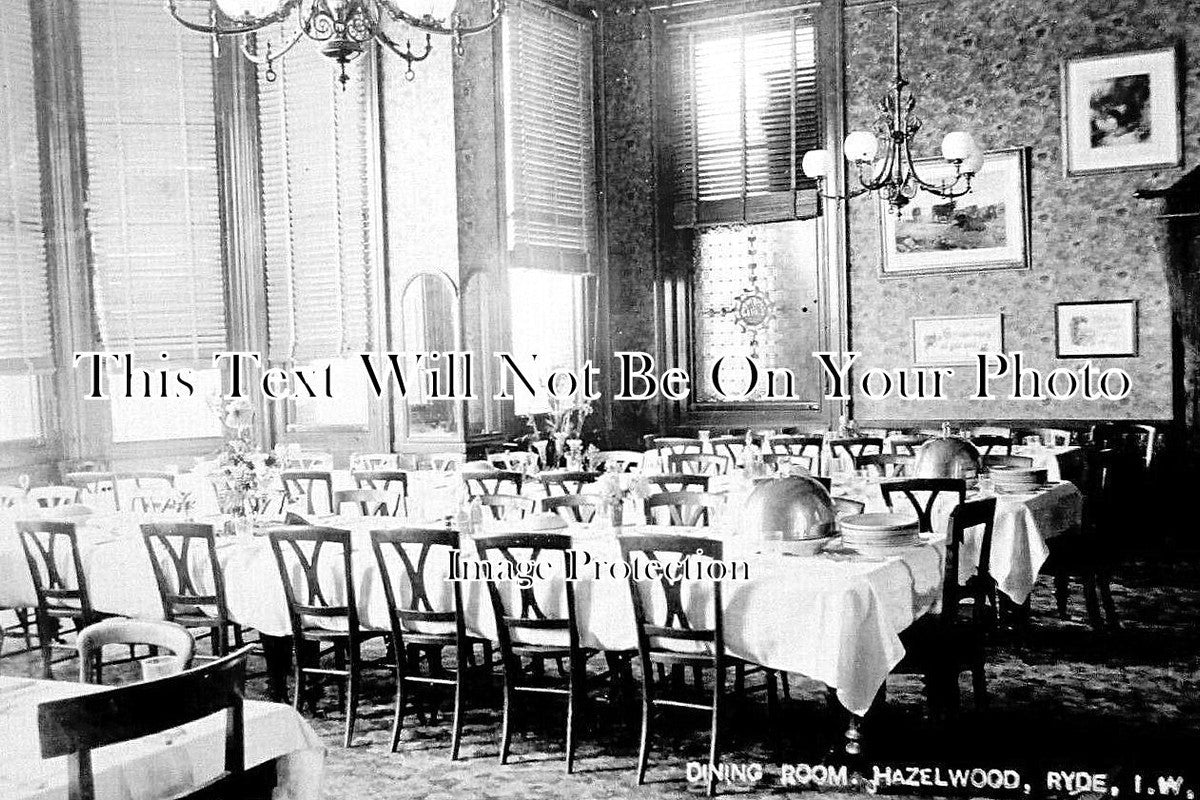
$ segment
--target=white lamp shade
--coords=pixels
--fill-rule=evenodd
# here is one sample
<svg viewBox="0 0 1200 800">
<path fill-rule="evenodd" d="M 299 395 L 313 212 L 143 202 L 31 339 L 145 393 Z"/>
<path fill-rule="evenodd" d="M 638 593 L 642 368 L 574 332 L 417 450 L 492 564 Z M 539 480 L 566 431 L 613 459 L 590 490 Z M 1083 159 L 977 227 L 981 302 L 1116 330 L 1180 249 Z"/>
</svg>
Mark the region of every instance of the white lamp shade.
<svg viewBox="0 0 1200 800">
<path fill-rule="evenodd" d="M 959 168 L 962 173 L 974 174 L 979 172 L 983 165 L 984 155 L 980 150 L 976 149 L 969 154 L 963 159 Z"/>
<path fill-rule="evenodd" d="M 277 11 L 280 5 L 281 0 L 217 0 L 217 5 L 223 14 L 232 19 L 259 18 L 265 17 Z"/>
<path fill-rule="evenodd" d="M 828 151 L 823 149 L 815 149 L 805 153 L 802 159 L 801 166 L 804 175 L 810 178 L 821 178 L 828 177 L 832 170 L 832 160 Z"/>
<path fill-rule="evenodd" d="M 970 133 L 962 131 L 954 131 L 947 134 L 943 139 L 941 148 L 943 158 L 949 161 L 962 161 L 979 150 Z"/>
<path fill-rule="evenodd" d="M 453 15 L 457 5 L 457 0 L 403 0 L 396 4 L 405 11 L 415 17 L 420 18 L 430 17 L 435 20 L 446 21 Z"/>
<path fill-rule="evenodd" d="M 844 152 L 847 160 L 853 162 L 863 162 L 872 160 L 878 151 L 878 140 L 873 134 L 865 131 L 853 131 L 844 139 Z"/>
</svg>

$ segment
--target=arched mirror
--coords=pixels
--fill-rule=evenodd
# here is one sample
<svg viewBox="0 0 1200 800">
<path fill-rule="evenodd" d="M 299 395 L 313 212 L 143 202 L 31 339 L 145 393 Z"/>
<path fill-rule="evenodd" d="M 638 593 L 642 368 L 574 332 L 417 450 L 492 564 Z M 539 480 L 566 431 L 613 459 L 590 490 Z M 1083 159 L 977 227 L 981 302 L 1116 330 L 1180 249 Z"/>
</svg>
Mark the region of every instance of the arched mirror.
<svg viewBox="0 0 1200 800">
<path fill-rule="evenodd" d="M 402 291 L 400 308 L 401 312 L 402 350 L 411 357 L 415 353 L 448 353 L 460 350 L 461 333 L 460 326 L 459 291 L 456 282 L 443 272 L 430 270 L 416 273 L 408 278 Z M 461 436 L 461 415 L 462 401 L 430 397 L 428 381 L 414 381 L 417 385 L 410 387 L 407 398 L 407 435 L 414 438 L 440 438 Z M 461 381 L 461 362 L 452 365 L 449 359 L 444 357 L 427 363 L 423 366 L 438 368 L 437 384 L 444 393 L 449 385 L 451 368 L 457 367 L 456 381 Z"/>
</svg>

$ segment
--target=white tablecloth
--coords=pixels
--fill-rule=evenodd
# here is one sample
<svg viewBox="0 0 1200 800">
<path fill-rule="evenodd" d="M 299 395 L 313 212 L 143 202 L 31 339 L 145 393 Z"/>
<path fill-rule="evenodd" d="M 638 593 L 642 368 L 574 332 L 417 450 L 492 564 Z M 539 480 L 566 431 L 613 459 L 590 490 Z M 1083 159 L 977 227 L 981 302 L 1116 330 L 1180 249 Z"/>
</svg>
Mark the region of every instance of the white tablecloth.
<svg viewBox="0 0 1200 800">
<path fill-rule="evenodd" d="M 904 654 L 897 634 L 937 603 L 940 592 L 943 550 L 928 544 L 887 560 L 755 555 L 753 542 L 732 538 L 725 559 L 745 558 L 750 580 L 727 582 L 724 590 L 726 643 L 729 653 L 766 666 L 807 675 L 837 689 L 840 701 L 853 713 L 865 713 L 887 674 Z M 94 605 L 98 611 L 136 617 L 160 618 L 161 608 L 147 552 L 136 527 L 139 520 L 130 514 L 97 516 L 80 526 L 81 551 Z M 234 620 L 270 635 L 287 635 L 290 631 L 282 587 L 267 539 L 260 537 L 222 538 L 218 553 L 224 575 L 230 614 Z M 636 637 L 628 583 L 622 579 L 578 580 L 576 591 L 583 645 L 608 650 L 635 650 Z M 365 627 L 388 628 L 386 602 L 366 531 L 387 525 L 384 519 L 344 518 L 322 521 L 354 530 L 354 578 L 361 621 Z M 33 591 L 11 526 L 0 522 L 0 605 L 27 605 L 33 603 Z M 483 583 L 464 583 L 464 601 L 469 632 L 494 638 L 494 618 Z M 597 561 L 617 562 L 621 556 L 612 531 L 577 530 L 574 545 Z M 433 597 L 439 589 L 448 595 L 450 583 L 434 580 L 428 586 Z M 336 565 L 333 558 L 322 560 L 332 578 Z M 328 599 L 338 602 L 337 590 Z"/>
<path fill-rule="evenodd" d="M 1048 540 L 1081 525 L 1082 495 L 1072 483 L 1062 482 L 1033 494 L 998 494 L 994 525 L 991 557 L 989 563 L 991 573 L 1001 591 L 1018 604 L 1023 603 L 1032 591 L 1041 567 L 1048 556 Z M 867 511 L 878 512 L 888 510 L 877 485 L 872 484 L 857 490 L 834 490 L 867 503 Z M 960 574 L 965 577 L 974 573 L 979 556 L 977 535 L 968 535 L 960 552 Z M 939 502 L 934 507 L 933 528 L 944 536 L 953 502 Z M 893 495 L 896 512 L 909 512 L 912 507 L 903 495 Z M 980 494 L 968 494 L 968 500 L 978 499 Z"/>
<path fill-rule="evenodd" d="M 96 797 L 100 800 L 145 800 L 176 795 L 216 776 L 223 768 L 224 717 L 218 715 L 157 735 L 95 751 L 92 758 L 96 779 Z M 97 691 L 104 687 L 57 681 L 35 681 L 0 676 L 0 796 L 8 800 L 59 800 L 67 796 L 67 758 L 41 760 L 35 710 L 41 702 Z M 275 760 L 279 784 L 273 796 L 281 800 L 315 800 L 320 797 L 324 759 L 324 745 L 306 721 L 290 706 L 248 700 L 245 705 L 245 765 L 249 768 Z"/>
</svg>

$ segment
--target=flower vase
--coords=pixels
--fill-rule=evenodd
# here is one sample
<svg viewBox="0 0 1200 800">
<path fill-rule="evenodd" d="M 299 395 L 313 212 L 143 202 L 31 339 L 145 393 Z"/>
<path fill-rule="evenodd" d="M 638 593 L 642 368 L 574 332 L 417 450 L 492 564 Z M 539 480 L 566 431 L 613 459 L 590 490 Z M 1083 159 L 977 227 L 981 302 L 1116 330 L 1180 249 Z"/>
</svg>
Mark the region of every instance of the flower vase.
<svg viewBox="0 0 1200 800">
<path fill-rule="evenodd" d="M 615 531 L 620 529 L 623 525 L 623 520 L 624 504 L 619 499 L 611 504 L 608 510 L 608 515 L 610 527 Z"/>
</svg>

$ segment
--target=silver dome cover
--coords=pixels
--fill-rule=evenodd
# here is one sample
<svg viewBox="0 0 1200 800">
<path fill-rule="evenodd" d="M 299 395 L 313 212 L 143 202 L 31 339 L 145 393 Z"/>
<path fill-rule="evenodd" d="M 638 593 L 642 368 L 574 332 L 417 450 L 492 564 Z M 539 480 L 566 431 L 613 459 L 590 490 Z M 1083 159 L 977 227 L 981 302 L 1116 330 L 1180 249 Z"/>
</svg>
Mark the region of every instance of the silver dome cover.
<svg viewBox="0 0 1200 800">
<path fill-rule="evenodd" d="M 792 475 L 755 481 L 755 487 L 748 498 L 742 516 L 742 532 L 749 535 L 762 535 L 779 532 L 783 541 L 810 540 L 831 537 L 835 532 L 835 514 L 830 494 L 820 482 L 808 475 Z"/>
<path fill-rule="evenodd" d="M 929 440 L 920 446 L 916 454 L 913 471 L 914 477 L 925 478 L 961 478 L 969 480 L 976 478 L 979 472 L 981 460 L 979 452 L 973 444 L 964 438 L 950 435 L 944 435 Z"/>
</svg>

